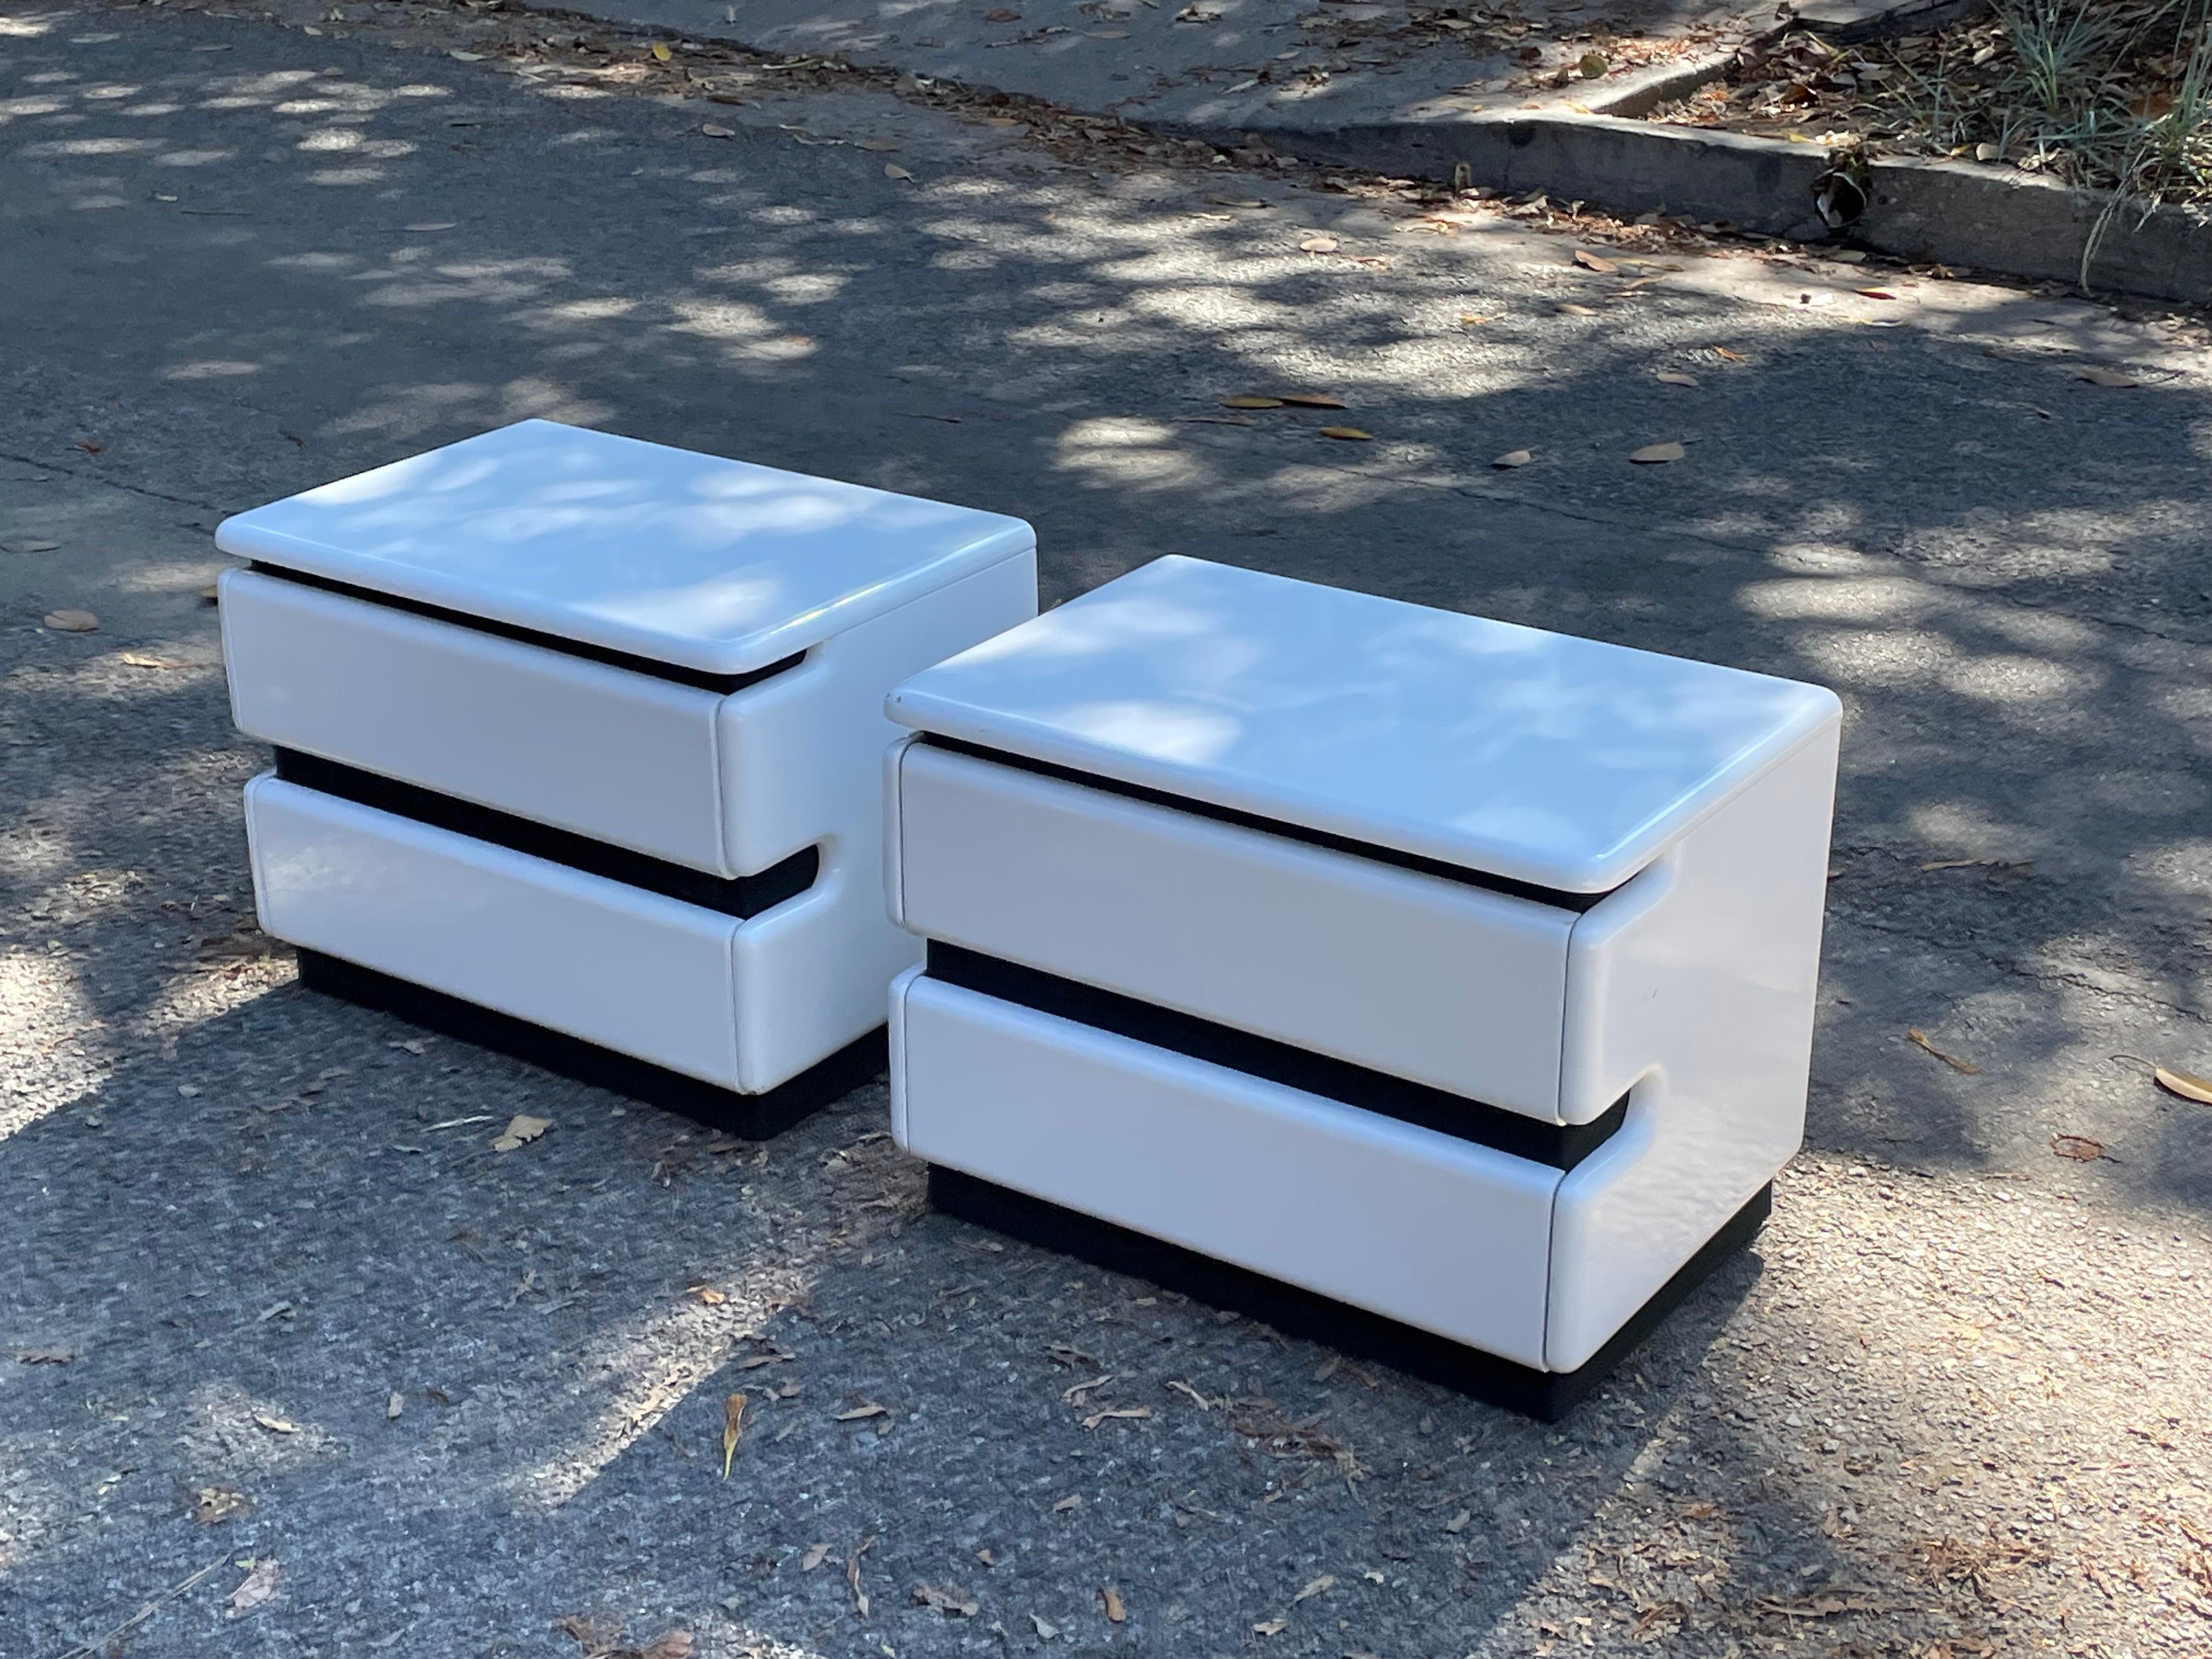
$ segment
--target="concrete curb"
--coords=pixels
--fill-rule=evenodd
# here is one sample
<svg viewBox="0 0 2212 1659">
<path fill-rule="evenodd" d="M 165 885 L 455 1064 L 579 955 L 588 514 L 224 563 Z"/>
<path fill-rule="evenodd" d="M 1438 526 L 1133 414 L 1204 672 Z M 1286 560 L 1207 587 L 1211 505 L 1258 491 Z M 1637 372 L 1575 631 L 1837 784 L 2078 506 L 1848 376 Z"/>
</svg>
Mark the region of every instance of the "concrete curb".
<svg viewBox="0 0 2212 1659">
<path fill-rule="evenodd" d="M 1848 244 L 1908 260 L 1974 267 L 2027 278 L 2075 282 L 2111 198 L 2034 176 L 1963 162 L 1891 157 L 1873 162 L 1867 211 L 1838 233 L 1814 211 L 1814 180 L 1830 167 L 1831 153 L 1817 146 L 1597 114 L 1544 113 L 1464 116 L 1301 133 L 1270 131 L 1275 147 L 1302 158 L 1401 176 L 1449 180 L 1462 165 L 1474 183 L 1515 194 L 1536 191 L 1631 216 L 1653 210 L 1703 221 L 1723 220 L 1753 234 Z M 2087 275 L 2090 289 L 2212 305 L 2212 216 L 2175 207 L 2123 209 L 2111 216 Z M 1196 131 L 1188 136 L 1233 143 L 1234 134 Z"/>
</svg>

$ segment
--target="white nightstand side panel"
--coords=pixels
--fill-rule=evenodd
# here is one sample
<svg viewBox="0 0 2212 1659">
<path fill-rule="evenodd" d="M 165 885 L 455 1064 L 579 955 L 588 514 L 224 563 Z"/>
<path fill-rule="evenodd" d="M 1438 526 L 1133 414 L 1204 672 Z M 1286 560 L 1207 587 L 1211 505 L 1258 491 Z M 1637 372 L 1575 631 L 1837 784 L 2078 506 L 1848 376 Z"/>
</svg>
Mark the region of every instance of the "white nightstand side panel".
<svg viewBox="0 0 2212 1659">
<path fill-rule="evenodd" d="M 1582 918 L 1569 948 L 1565 1098 L 1578 1112 L 1635 1083 L 1625 1128 L 1564 1179 L 1554 1223 L 1546 1364 L 1557 1371 L 1580 1366 L 1790 1159 L 1802 1141 L 1839 730 L 1832 719 L 1676 845 L 1641 896 L 1635 883 Z"/>
<path fill-rule="evenodd" d="M 890 1131 L 894 1142 L 902 1149 L 911 1150 L 907 1115 L 907 1091 L 902 1081 L 906 1073 L 905 1006 L 912 988 L 926 971 L 918 965 L 900 975 L 891 984 L 890 994 L 890 1017 L 887 1033 Z"/>
<path fill-rule="evenodd" d="M 830 836 L 845 839 L 875 860 L 882 829 L 882 756 L 905 731 L 884 714 L 884 699 L 890 688 L 920 670 L 1034 617 L 1037 607 L 1035 550 L 1027 548 L 827 639 L 800 665 L 726 698 L 719 714 L 726 857 L 733 872 L 750 875 Z"/>
<path fill-rule="evenodd" d="M 223 649 L 236 725 L 258 738 L 726 878 L 715 751 L 717 694 L 269 575 L 232 568 L 220 579 Z"/>
<path fill-rule="evenodd" d="M 885 989 L 895 977 L 921 960 L 922 943 L 890 923 L 885 914 L 879 856 L 873 842 L 856 848 L 841 841 L 826 844 L 817 879 L 806 891 L 741 924 L 735 937 L 736 1011 L 741 1090 L 763 1093 L 885 1024 Z"/>
<path fill-rule="evenodd" d="M 1534 1366 L 1541 1364 L 1548 1232 L 1558 1171 L 922 977 L 902 977 L 893 988 L 894 1134 L 915 1155 Z"/>
<path fill-rule="evenodd" d="M 905 754 L 919 740 L 915 733 L 905 733 L 889 746 L 882 758 L 882 800 L 884 817 L 884 835 L 882 855 L 886 912 L 892 923 L 903 930 L 907 926 L 904 902 L 902 849 L 902 820 L 900 806 L 900 781 Z"/>
<path fill-rule="evenodd" d="M 1556 1122 L 1571 911 L 924 744 L 902 750 L 896 784 L 903 920 L 916 933 L 1529 1115 Z"/>
<path fill-rule="evenodd" d="M 261 924 L 273 937 L 422 985 L 725 1087 L 738 1086 L 732 941 L 737 920 L 262 775 L 246 785 L 246 814 Z"/>
</svg>

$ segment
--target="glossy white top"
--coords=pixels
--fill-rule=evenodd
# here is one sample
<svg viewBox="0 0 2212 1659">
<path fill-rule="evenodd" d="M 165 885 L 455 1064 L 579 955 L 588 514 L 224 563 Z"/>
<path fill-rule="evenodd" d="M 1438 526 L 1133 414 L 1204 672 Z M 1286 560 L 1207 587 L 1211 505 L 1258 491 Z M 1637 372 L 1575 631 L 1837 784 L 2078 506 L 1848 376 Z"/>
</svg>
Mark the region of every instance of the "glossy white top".
<svg viewBox="0 0 2212 1659">
<path fill-rule="evenodd" d="M 1031 527 L 1018 519 L 530 419 L 231 517 L 217 526 L 216 544 L 225 552 L 568 639 L 712 673 L 742 674 L 794 654 L 926 592 L 1034 546 Z"/>
<path fill-rule="evenodd" d="M 1833 693 L 1811 685 L 1172 556 L 1158 561 L 915 676 L 890 695 L 890 714 L 908 726 L 1556 890 L 1600 893 L 1618 885 L 1767 766 L 1840 713 Z"/>
</svg>

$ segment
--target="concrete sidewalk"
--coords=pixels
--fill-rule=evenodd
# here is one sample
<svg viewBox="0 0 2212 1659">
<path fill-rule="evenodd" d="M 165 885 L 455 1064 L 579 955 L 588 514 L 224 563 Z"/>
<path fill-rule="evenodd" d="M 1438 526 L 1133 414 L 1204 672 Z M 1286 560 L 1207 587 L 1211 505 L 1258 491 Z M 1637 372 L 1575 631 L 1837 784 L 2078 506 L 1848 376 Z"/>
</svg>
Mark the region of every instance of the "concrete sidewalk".
<svg viewBox="0 0 2212 1659">
<path fill-rule="evenodd" d="M 836 55 L 854 64 L 1044 100 L 1079 112 L 1121 116 L 1162 131 L 1310 140 L 1340 131 L 1498 109 L 1571 108 L 1601 95 L 1627 76 L 1772 27 L 1771 5 L 1737 0 L 1511 0 L 1501 5 L 1385 0 L 559 0 L 561 9 L 684 38 L 724 41 L 765 51 Z"/>
</svg>

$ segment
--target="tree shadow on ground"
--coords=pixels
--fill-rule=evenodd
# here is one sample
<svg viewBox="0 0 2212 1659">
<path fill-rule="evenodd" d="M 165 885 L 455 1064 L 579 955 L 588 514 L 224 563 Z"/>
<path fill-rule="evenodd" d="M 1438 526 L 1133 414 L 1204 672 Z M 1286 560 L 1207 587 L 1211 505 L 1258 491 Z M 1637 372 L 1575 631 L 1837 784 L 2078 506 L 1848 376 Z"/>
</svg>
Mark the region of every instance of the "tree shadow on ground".
<svg viewBox="0 0 2212 1659">
<path fill-rule="evenodd" d="M 1814 1139 L 1976 1164 L 2031 1091 L 2134 1018 L 2202 1017 L 2203 568 L 2202 395 L 2179 386 L 2113 398 L 2020 349 L 1797 319 L 1749 347 L 1738 304 L 1687 294 L 1583 328 L 1520 240 L 1340 274 L 1252 224 L 1164 213 L 1195 187 L 1007 173 L 910 195 L 859 153 L 812 150 L 802 191 L 773 133 L 674 149 L 665 110 L 611 100 L 576 111 L 448 70 L 297 40 L 284 75 L 234 75 L 183 57 L 201 22 L 173 21 L 182 67 L 118 93 L 91 50 L 21 46 L 9 65 L 9 166 L 42 204 L 3 260 L 54 327 L 7 370 L 41 465 L 93 468 L 191 512 L 238 507 L 531 413 L 1022 514 L 1038 526 L 1052 600 L 1173 550 L 1827 682 L 1850 702 Z M 180 1000 L 178 939 L 208 929 L 157 904 L 246 892 L 234 786 L 259 760 L 231 736 L 212 674 L 125 692 L 14 644 L 8 808 L 52 833 L 13 864 L 9 951 L 76 999 L 86 1080 L 0 1144 L 0 1198 L 33 1243 L 5 1271 L 10 1310 L 82 1334 L 84 1358 L 36 1375 L 6 1449 L 38 1471 L 21 1559 L 40 1571 L 201 1565 L 190 1489 L 223 1478 L 270 1493 L 264 1538 L 294 1565 L 294 1613 L 251 1640 L 381 1640 L 433 1609 L 482 1643 L 541 1630 L 550 1601 L 723 1609 L 732 1627 L 830 1653 L 852 1647 L 851 1556 L 890 1632 L 928 1650 L 986 1633 L 908 1607 L 913 1583 L 957 1579 L 1018 1635 L 1030 1613 L 1121 1650 L 1250 1647 L 1252 1626 L 1293 1617 L 1291 1652 L 1500 1641 L 1582 1524 L 1628 1486 L 1727 1504 L 1737 1591 L 1755 1598 L 1845 1573 L 1819 1480 L 1730 1457 L 1726 1428 L 1686 1468 L 1654 1455 L 1653 1425 L 1688 1393 L 1754 1272 L 1734 1264 L 1564 1431 L 1541 1431 L 1398 1377 L 1361 1371 L 1118 1280 L 915 1214 L 915 1174 L 854 1132 L 882 1103 L 860 1095 L 745 1170 L 673 1121 L 449 1044 L 413 1055 L 405 1028 L 240 972 L 254 998 Z M 112 1405 L 80 1452 L 151 1459 L 121 1518 L 83 1520 L 58 1450 L 82 1396 Z M 2203 1126 L 2171 1117 L 2116 1178 L 2136 1197 L 2203 1204 Z M 1334 444 L 1297 411 L 1216 427 L 1221 396 L 1296 386 L 1339 392 L 1376 442 Z M 1048 1343 L 1094 1360 L 1154 1417 L 1084 1428 Z M 1958 1009 L 1945 1044 L 2009 1043 L 1981 1085 L 1903 1045 L 1902 1028 L 1929 1006 Z M 524 1159 L 429 1125 L 526 1107 L 562 1126 Z M 803 1381 L 757 1419 L 720 1509 L 720 1398 Z M 100 219 L 184 179 L 206 216 Z M 1626 450 L 1661 435 L 1693 440 L 1683 466 L 1630 469 Z M 76 871 L 136 864 L 147 884 L 79 892 Z M 1119 1636 L 1080 1593 L 1113 1584 L 1135 1611 Z M 1648 371 L 1694 359 L 1704 384 L 1689 403 Z M 2035 860 L 2033 874 L 1918 866 L 1952 859 Z M 1012 1536 L 1010 1588 L 974 1558 Z M 2067 464 L 2021 440 L 2063 421 Z M 496 139 L 446 125 L 461 106 L 497 119 Z M 1541 464 L 1498 475 L 1488 458 L 1519 447 Z M 737 1291 L 742 1322 L 688 1290 Z"/>
</svg>

